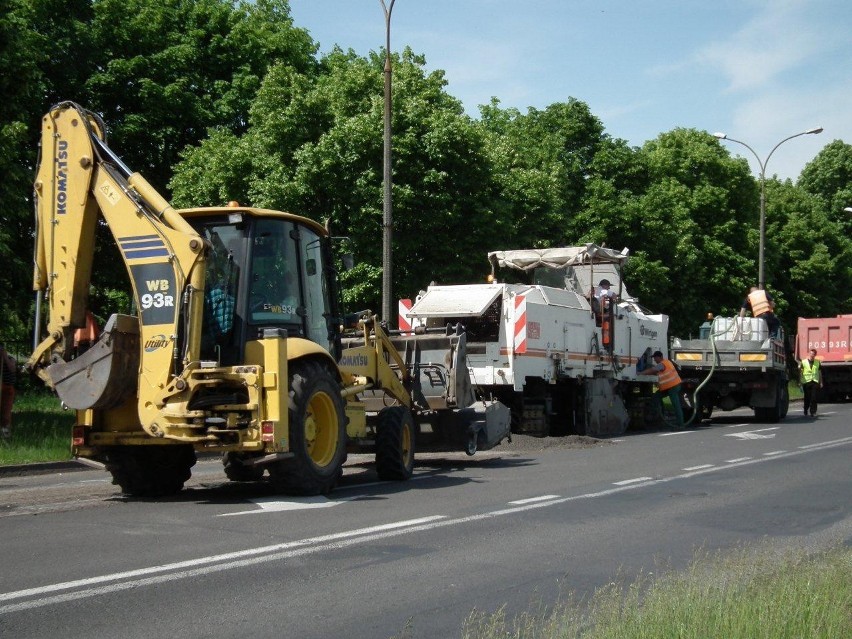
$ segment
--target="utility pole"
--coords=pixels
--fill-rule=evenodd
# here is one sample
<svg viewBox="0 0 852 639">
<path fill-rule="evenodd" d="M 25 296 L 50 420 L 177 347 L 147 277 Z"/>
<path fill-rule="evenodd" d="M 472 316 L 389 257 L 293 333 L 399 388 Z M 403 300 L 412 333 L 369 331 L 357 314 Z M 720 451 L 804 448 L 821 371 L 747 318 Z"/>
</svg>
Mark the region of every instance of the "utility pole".
<svg viewBox="0 0 852 639">
<path fill-rule="evenodd" d="M 712 134 L 719 139 L 737 143 L 747 148 L 754 155 L 760 169 L 759 177 L 760 189 L 760 213 L 759 230 L 758 285 L 759 289 L 765 289 L 765 281 L 764 258 L 766 233 L 765 196 L 766 167 L 770 158 L 778 147 L 785 142 L 797 137 L 809 134 L 818 134 L 823 131 L 823 127 L 817 127 L 789 136 L 776 144 L 764 160 L 761 159 L 753 148 L 744 142 L 729 137 L 724 133 L 719 132 Z"/>
<path fill-rule="evenodd" d="M 383 253 L 382 300 L 381 319 L 390 326 L 392 315 L 392 222 L 392 197 L 391 144 L 392 140 L 391 117 L 392 93 L 392 72 L 390 46 L 390 30 L 392 10 L 396 0 L 380 0 L 385 18 L 386 43 L 385 41 L 386 54 L 384 69 L 384 142 L 383 165 Z"/>
</svg>

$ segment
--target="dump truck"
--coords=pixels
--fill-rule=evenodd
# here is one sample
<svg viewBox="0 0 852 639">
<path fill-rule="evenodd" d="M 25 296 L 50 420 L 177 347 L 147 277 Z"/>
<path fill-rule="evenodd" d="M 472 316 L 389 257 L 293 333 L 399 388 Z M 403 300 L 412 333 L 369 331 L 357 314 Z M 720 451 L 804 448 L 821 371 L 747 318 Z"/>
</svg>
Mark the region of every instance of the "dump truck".
<svg viewBox="0 0 852 639">
<path fill-rule="evenodd" d="M 99 116 L 74 103 L 64 101 L 43 117 L 39 166 L 34 187 L 37 216 L 33 283 L 36 293 L 35 348 L 26 366 L 56 392 L 63 405 L 77 413 L 71 441 L 73 455 L 102 462 L 124 492 L 134 496 L 170 495 L 182 489 L 200 452 L 221 455 L 226 475 L 235 482 L 268 479 L 278 491 L 293 494 L 322 494 L 334 489 L 350 452 L 374 452 L 379 478 L 405 480 L 412 474 L 419 429 L 432 420 L 441 425 L 428 431 L 433 444 L 471 453 L 495 446 L 509 434 L 509 409 L 496 401 L 476 399 L 456 371 L 466 371 L 466 335 L 458 329 L 407 336 L 402 354 L 393 344 L 379 319 L 369 311 L 347 314 L 341 309 L 330 232 L 317 222 L 296 214 L 238 205 L 175 210 L 139 173 L 132 172 L 106 143 L 105 126 Z M 107 226 L 129 277 L 133 311 L 111 313 L 97 339 L 85 351 L 75 345 L 74 335 L 92 322 L 89 295 L 99 225 Z M 429 362 L 420 359 L 421 344 L 428 346 Z"/>
<path fill-rule="evenodd" d="M 463 285 L 430 285 L 410 304 L 401 305 L 402 325 L 432 329 L 447 325 L 463 324 L 467 338 L 467 352 L 470 381 L 479 398 L 496 399 L 512 409 L 512 432 L 541 436 L 576 434 L 595 436 L 621 435 L 630 426 L 641 428 L 660 423 L 651 401 L 655 376 L 637 374 L 651 364 L 653 351 L 667 352 L 668 316 L 647 311 L 628 291 L 621 276 L 630 251 L 618 251 L 591 243 L 574 247 L 489 252 L 491 271 L 487 283 Z M 608 279 L 614 294 L 601 297 L 597 284 Z"/>
<path fill-rule="evenodd" d="M 700 328 L 698 339 L 671 338 L 670 358 L 680 370 L 682 385 L 696 420 L 711 419 L 714 409 L 729 411 L 742 407 L 753 408 L 756 420 L 773 424 L 784 418 L 789 409 L 788 376 L 788 361 L 783 332 L 776 337 L 770 336 L 766 321 L 762 318 L 744 317 L 717 317 Z"/>
<path fill-rule="evenodd" d="M 816 349 L 817 357 L 821 363 L 823 387 L 820 395 L 827 401 L 843 401 L 852 396 L 852 313 L 829 318 L 799 318 L 797 324 L 796 347 L 796 356 L 799 362 L 808 357 L 810 349 Z"/>
</svg>

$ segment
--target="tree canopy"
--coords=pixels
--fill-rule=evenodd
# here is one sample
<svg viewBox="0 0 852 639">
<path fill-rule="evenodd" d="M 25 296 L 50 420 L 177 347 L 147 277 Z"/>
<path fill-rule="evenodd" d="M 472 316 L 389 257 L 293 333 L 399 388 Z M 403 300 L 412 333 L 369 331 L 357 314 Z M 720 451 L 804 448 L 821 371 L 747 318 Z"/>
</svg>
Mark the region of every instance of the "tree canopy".
<svg viewBox="0 0 852 639">
<path fill-rule="evenodd" d="M 178 206 L 218 205 L 231 200 L 298 213 L 330 224 L 335 236 L 349 236 L 359 264 L 343 276 L 344 297 L 350 308 L 380 308 L 382 269 L 383 51 L 361 56 L 337 48 L 320 57 L 310 35 L 292 22 L 288 0 L 0 0 L 0 61 L 4 69 L 0 110 L 0 195 L 3 199 L 0 254 L 9 267 L 0 276 L 7 293 L 0 302 L 5 339 L 25 337 L 33 303 L 20 281 L 29 281 L 33 231 L 31 195 L 40 119 L 53 103 L 71 99 L 101 114 L 107 122 L 110 146 Z M 393 178 L 394 296 L 411 297 L 430 282 L 451 283 L 481 281 L 488 270 L 487 251 L 572 245 L 589 241 L 632 250 L 627 282 L 648 309 L 669 314 L 673 335 L 694 332 L 707 313 L 735 314 L 748 286 L 756 283 L 759 185 L 744 159 L 736 159 L 708 132 L 674 127 L 637 148 L 607 134 L 604 123 L 578 97 L 526 112 L 502 106 L 496 97 L 472 119 L 448 90 L 442 70 L 428 71 L 425 57 L 407 48 L 393 55 Z M 852 217 L 842 209 L 852 204 L 852 146 L 835 139 L 806 166 L 797 182 L 767 179 L 766 279 L 787 329 L 794 331 L 796 316 L 822 316 L 852 311 Z M 102 296 L 114 301 L 127 281 L 110 263 L 111 248 L 99 247 L 106 257 L 95 276 Z"/>
</svg>

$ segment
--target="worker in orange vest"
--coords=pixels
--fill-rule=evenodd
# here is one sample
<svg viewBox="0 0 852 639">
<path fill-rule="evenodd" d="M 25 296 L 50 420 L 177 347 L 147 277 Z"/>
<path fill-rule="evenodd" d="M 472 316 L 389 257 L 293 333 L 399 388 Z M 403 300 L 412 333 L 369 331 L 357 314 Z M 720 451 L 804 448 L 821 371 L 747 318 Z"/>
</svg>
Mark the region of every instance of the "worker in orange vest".
<svg viewBox="0 0 852 639">
<path fill-rule="evenodd" d="M 764 290 L 757 287 L 752 287 L 742 304 L 739 315 L 741 317 L 745 317 L 746 312 L 750 310 L 753 317 L 764 319 L 771 337 L 780 338 L 780 321 L 774 313 L 775 304 L 772 296 Z"/>
<path fill-rule="evenodd" d="M 654 364 L 637 373 L 641 375 L 658 375 L 658 389 L 653 396 L 662 414 L 662 397 L 668 396 L 676 416 L 677 430 L 684 429 L 684 420 L 681 402 L 681 379 L 673 363 L 664 357 L 660 350 L 653 352 Z"/>
</svg>

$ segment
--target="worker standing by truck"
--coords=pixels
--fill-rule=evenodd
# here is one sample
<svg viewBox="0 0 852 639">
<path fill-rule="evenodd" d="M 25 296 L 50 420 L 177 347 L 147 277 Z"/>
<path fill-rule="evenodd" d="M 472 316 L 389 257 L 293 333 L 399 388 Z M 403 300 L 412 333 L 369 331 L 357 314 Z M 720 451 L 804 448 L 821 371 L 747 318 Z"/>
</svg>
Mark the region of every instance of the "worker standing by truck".
<svg viewBox="0 0 852 639">
<path fill-rule="evenodd" d="M 654 395 L 662 415 L 662 396 L 668 396 L 676 417 L 677 429 L 681 431 L 684 427 L 684 417 L 680 398 L 682 381 L 673 363 L 669 360 L 664 358 L 662 352 L 658 350 L 653 353 L 654 364 L 637 373 L 641 375 L 658 375 L 658 389 Z"/>
<path fill-rule="evenodd" d="M 801 382 L 804 396 L 803 400 L 804 404 L 804 415 L 816 416 L 818 405 L 818 394 L 823 385 L 821 371 L 820 361 L 816 359 L 816 349 L 810 348 L 808 357 L 800 362 L 799 366 Z"/>
</svg>

